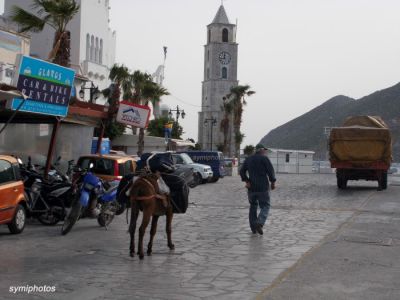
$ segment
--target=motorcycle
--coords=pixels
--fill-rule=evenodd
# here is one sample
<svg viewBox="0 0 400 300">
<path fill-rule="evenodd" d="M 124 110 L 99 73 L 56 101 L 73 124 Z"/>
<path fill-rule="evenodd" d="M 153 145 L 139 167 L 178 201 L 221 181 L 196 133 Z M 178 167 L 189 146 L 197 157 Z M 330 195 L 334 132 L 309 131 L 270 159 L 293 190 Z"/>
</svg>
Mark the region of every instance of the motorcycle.
<svg viewBox="0 0 400 300">
<path fill-rule="evenodd" d="M 85 171 L 80 170 L 81 175 L 78 181 L 79 190 L 77 193 L 70 210 L 64 221 L 61 232 L 65 236 L 72 228 L 79 218 L 87 217 L 92 218 L 97 218 L 98 224 L 102 227 L 106 228 L 113 220 L 117 210 L 119 209 L 119 204 L 116 200 L 117 190 L 118 184 L 105 182 L 93 174 L 89 171 Z M 89 170 L 92 168 L 92 164 L 89 168 Z"/>
<path fill-rule="evenodd" d="M 27 211 L 30 216 L 34 216 L 38 221 L 44 225 L 54 225 L 65 218 L 66 214 L 66 209 L 70 204 L 71 200 L 69 199 L 73 198 L 74 190 L 68 176 L 63 174 L 53 167 L 52 171 L 46 180 L 41 173 L 39 173 L 31 163 L 30 159 L 28 159 L 28 163 L 26 167 L 19 159 L 21 174 L 24 184 L 27 201 Z M 68 169 L 70 169 L 74 161 L 70 161 Z"/>
</svg>

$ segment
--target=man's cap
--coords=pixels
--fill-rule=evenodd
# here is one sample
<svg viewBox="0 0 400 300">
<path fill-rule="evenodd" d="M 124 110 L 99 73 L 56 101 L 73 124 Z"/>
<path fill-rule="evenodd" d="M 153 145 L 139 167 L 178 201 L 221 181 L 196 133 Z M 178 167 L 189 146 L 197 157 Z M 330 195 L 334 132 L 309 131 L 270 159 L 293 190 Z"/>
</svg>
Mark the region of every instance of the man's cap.
<svg viewBox="0 0 400 300">
<path fill-rule="evenodd" d="M 260 144 L 257 144 L 255 148 L 256 150 L 257 151 L 263 149 L 267 150 L 267 149 L 264 145 L 259 143 Z"/>
</svg>

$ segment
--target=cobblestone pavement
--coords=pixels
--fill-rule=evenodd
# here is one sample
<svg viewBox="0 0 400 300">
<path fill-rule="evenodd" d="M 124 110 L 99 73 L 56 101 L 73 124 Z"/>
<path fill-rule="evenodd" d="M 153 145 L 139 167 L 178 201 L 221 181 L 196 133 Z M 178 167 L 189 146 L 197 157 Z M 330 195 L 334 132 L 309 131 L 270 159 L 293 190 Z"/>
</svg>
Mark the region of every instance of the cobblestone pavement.
<svg viewBox="0 0 400 300">
<path fill-rule="evenodd" d="M 190 206 L 186 214 L 174 216 L 173 231 L 174 251 L 168 251 L 165 230 L 165 218 L 160 219 L 151 257 L 147 256 L 142 260 L 128 257 L 129 239 L 125 214 L 116 218 L 107 231 L 98 226 L 96 220 L 81 219 L 67 236 L 60 236 L 61 226 L 47 227 L 31 222 L 22 235 L 9 235 L 6 226 L 0 226 L 0 299 L 173 299 L 253 299 L 269 286 L 283 272 L 292 266 L 308 251 L 319 244 L 321 240 L 345 222 L 376 193 L 376 183 L 361 182 L 353 185 L 345 192 L 337 190 L 335 177 L 331 174 L 289 175 L 278 174 L 277 190 L 272 192 L 272 208 L 262 236 L 252 234 L 248 225 L 248 203 L 245 188 L 239 177 L 227 177 L 214 184 L 205 184 L 191 190 Z M 11 286 L 55 286 L 55 293 L 9 293 Z M 145 241 L 146 246 L 149 232 L 148 228 Z"/>
</svg>

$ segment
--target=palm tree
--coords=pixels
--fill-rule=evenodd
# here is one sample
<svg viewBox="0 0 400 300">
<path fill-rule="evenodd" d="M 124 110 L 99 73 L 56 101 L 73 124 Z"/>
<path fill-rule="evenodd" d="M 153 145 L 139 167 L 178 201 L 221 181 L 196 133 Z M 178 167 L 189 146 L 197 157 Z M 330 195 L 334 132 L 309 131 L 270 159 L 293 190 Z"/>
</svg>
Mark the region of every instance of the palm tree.
<svg viewBox="0 0 400 300">
<path fill-rule="evenodd" d="M 132 74 L 131 75 L 130 80 L 132 85 L 133 93 L 131 96 L 131 100 L 133 103 L 140 104 L 144 104 L 143 101 L 146 101 L 144 93 L 146 93 L 146 89 L 151 89 L 152 78 L 150 74 L 142 72 L 138 70 L 137 70 Z M 147 93 L 149 93 L 148 90 Z"/>
<path fill-rule="evenodd" d="M 250 85 L 239 85 L 231 88 L 230 92 L 227 96 L 228 99 L 231 99 L 233 110 L 232 108 L 233 114 L 233 124 L 235 139 L 235 156 L 239 158 L 240 152 L 240 145 L 243 139 L 244 135 L 240 132 L 240 128 L 242 120 L 243 108 L 247 103 L 245 97 L 253 95 L 255 92 L 250 90 Z"/>
<path fill-rule="evenodd" d="M 108 118 L 106 121 L 105 128 L 106 135 L 111 139 L 115 138 L 123 134 L 125 127 L 123 124 L 118 123 L 115 121 L 116 115 L 118 111 L 119 103 L 121 92 L 121 86 L 123 91 L 124 96 L 128 94 L 128 90 L 131 91 L 130 84 L 130 76 L 128 68 L 123 65 L 114 64 L 110 71 L 109 78 L 112 82 L 109 88 L 102 91 L 103 95 L 107 98 L 107 102 L 109 103 Z"/>
<path fill-rule="evenodd" d="M 68 67 L 70 66 L 70 33 L 66 28 L 68 24 L 79 10 L 80 7 L 75 0 L 32 0 L 32 9 L 36 10 L 36 15 L 17 6 L 13 6 L 11 15 L 11 19 L 15 22 L 20 25 L 20 32 L 25 32 L 29 31 L 38 32 L 42 31 L 46 25 L 52 27 L 55 31 L 55 35 L 53 43 L 53 47 L 49 55 L 49 60 L 57 64 Z"/>
<path fill-rule="evenodd" d="M 163 87 L 152 81 L 150 76 L 150 78 L 147 78 L 142 87 L 141 93 L 142 99 L 143 100 L 145 101 L 144 105 L 148 105 L 150 101 L 153 103 L 160 101 L 161 97 L 165 95 L 169 95 L 169 92 Z M 139 134 L 138 145 L 138 154 L 139 156 L 143 153 L 144 149 L 144 128 L 140 128 Z"/>
<path fill-rule="evenodd" d="M 224 112 L 224 117 L 221 121 L 220 125 L 220 129 L 223 133 L 224 137 L 222 150 L 224 154 L 229 156 L 231 151 L 230 146 L 230 122 L 233 106 L 231 102 L 225 97 L 223 97 L 223 104 L 220 109 Z"/>
</svg>

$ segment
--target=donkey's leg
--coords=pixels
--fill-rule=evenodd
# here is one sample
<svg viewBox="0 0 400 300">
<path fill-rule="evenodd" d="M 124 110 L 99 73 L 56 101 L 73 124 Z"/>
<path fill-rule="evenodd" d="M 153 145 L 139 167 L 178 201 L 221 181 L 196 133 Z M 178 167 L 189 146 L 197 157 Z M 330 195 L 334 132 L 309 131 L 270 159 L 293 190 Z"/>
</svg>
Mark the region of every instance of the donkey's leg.
<svg viewBox="0 0 400 300">
<path fill-rule="evenodd" d="M 142 259 L 144 258 L 143 241 L 145 231 L 150 221 L 150 219 L 152 215 L 153 210 L 149 209 L 150 208 L 149 206 L 143 209 L 143 216 L 142 223 L 139 229 L 139 241 L 138 250 L 139 258 Z"/>
<path fill-rule="evenodd" d="M 168 242 L 168 247 L 172 250 L 176 248 L 172 242 L 171 233 L 172 235 L 172 226 L 173 212 L 172 207 L 171 207 L 167 209 L 166 216 L 166 230 Z"/>
<path fill-rule="evenodd" d="M 130 237 L 130 256 L 133 257 L 135 252 L 135 242 L 134 235 L 135 237 L 136 224 L 139 212 L 137 205 L 138 204 L 134 201 L 132 201 L 131 204 L 131 216 L 129 229 Z"/>
<path fill-rule="evenodd" d="M 159 216 L 153 216 L 152 219 L 150 234 L 150 240 L 148 244 L 147 254 L 150 256 L 152 253 L 153 240 L 156 233 L 157 228 L 157 224 Z"/>
</svg>

